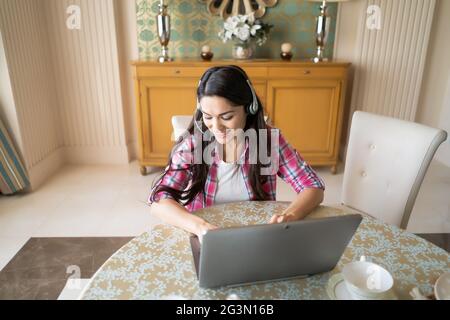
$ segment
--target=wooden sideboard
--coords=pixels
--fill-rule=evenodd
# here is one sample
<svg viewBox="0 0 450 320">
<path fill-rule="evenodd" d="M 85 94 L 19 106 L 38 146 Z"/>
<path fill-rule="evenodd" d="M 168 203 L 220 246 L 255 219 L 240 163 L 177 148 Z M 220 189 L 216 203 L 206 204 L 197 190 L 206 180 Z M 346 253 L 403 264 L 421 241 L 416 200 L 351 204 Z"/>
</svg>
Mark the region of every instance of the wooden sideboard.
<svg viewBox="0 0 450 320">
<path fill-rule="evenodd" d="M 196 91 L 199 79 L 206 69 L 213 66 L 235 64 L 243 68 L 251 79 L 271 124 L 280 129 L 290 143 L 295 147 L 308 163 L 314 166 L 331 166 L 331 171 L 335 174 L 338 161 L 342 122 L 349 63 L 326 62 L 318 64 L 301 61 L 284 62 L 280 60 L 253 60 L 249 61 L 219 60 L 210 62 L 182 60 L 162 64 L 150 61 L 133 61 L 132 65 L 135 84 L 135 92 L 137 99 L 137 118 L 138 128 L 139 162 L 142 174 L 146 174 L 146 166 L 166 166 L 173 143 L 171 139 L 172 132 L 171 117 L 175 115 L 193 115 L 196 107 Z"/>
</svg>

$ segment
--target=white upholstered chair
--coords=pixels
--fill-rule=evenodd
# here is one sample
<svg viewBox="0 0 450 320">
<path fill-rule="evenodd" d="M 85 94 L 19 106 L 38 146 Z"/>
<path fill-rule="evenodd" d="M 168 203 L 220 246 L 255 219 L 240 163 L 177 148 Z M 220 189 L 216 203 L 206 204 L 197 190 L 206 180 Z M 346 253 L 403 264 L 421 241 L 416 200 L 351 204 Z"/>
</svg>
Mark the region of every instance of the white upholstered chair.
<svg viewBox="0 0 450 320">
<path fill-rule="evenodd" d="M 173 116 L 171 120 L 173 129 L 173 132 L 172 141 L 176 141 L 185 131 L 187 131 L 189 125 L 192 120 L 193 116 L 181 115 L 176 115 L 178 116 Z"/>
<path fill-rule="evenodd" d="M 353 115 L 348 146 L 344 173 L 342 197 L 342 204 L 349 207 L 368 214 L 390 224 L 406 229 L 418 192 L 430 163 L 439 145 L 447 139 L 447 132 L 419 124 L 369 113 L 357 111 Z"/>
</svg>

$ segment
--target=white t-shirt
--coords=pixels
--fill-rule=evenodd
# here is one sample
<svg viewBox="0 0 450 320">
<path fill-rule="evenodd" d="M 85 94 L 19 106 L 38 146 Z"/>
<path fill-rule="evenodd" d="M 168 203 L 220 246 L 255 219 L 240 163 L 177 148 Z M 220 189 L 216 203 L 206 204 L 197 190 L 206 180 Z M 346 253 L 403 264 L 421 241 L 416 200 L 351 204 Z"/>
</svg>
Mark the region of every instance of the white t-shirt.
<svg viewBox="0 0 450 320">
<path fill-rule="evenodd" d="M 217 204 L 240 201 L 245 201 L 249 200 L 249 196 L 242 173 L 240 165 L 236 163 L 226 163 L 222 159 L 218 165 L 218 169 L 217 176 L 218 182 L 216 194 L 214 203 Z"/>
</svg>

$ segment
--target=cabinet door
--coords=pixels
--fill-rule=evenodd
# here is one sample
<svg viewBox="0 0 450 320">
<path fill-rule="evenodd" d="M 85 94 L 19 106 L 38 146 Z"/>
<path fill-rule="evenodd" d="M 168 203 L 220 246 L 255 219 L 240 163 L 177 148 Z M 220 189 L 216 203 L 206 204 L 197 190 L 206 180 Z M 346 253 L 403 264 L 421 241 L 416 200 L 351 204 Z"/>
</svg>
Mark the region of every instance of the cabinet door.
<svg viewBox="0 0 450 320">
<path fill-rule="evenodd" d="M 157 78 L 141 80 L 140 86 L 141 96 L 141 107 L 139 111 L 140 117 L 139 121 L 141 128 L 141 160 L 148 165 L 163 165 L 167 164 L 169 153 L 173 145 L 171 138 L 173 129 L 172 130 L 171 118 L 175 115 L 193 115 L 196 107 L 196 92 L 198 79 L 189 78 L 181 79 L 168 79 Z"/>
<path fill-rule="evenodd" d="M 280 129 L 290 144 L 294 146 L 305 159 L 312 164 L 319 165 L 334 164 L 337 159 L 337 131 L 339 111 L 339 101 L 342 83 L 338 80 L 270 80 L 268 84 L 267 100 L 269 116 L 274 126 Z"/>
</svg>

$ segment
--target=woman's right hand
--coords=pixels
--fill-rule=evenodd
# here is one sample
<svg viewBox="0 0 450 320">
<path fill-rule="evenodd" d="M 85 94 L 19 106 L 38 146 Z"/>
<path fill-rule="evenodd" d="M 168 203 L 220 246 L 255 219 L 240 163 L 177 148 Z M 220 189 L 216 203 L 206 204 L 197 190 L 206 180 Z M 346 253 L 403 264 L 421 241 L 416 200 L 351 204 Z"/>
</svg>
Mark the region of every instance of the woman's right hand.
<svg viewBox="0 0 450 320">
<path fill-rule="evenodd" d="M 218 229 L 218 227 L 209 223 L 205 221 L 204 222 L 200 224 L 198 228 L 198 232 L 196 232 L 196 234 L 198 238 L 200 243 L 202 243 L 202 239 L 205 234 L 210 230 Z"/>
</svg>

